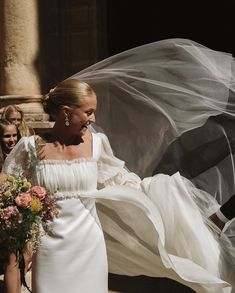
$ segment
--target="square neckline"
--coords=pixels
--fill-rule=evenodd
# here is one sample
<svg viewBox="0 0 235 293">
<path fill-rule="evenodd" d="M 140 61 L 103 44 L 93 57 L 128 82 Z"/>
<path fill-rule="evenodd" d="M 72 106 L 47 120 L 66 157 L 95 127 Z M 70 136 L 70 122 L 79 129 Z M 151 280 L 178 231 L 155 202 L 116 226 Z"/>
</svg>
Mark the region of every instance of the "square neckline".
<svg viewBox="0 0 235 293">
<path fill-rule="evenodd" d="M 98 136 L 95 135 L 95 133 L 91 132 L 92 138 L 92 156 L 84 157 L 80 157 L 72 159 L 38 159 L 38 158 L 36 150 L 36 145 L 35 136 L 33 136 L 34 148 L 36 160 L 40 163 L 57 164 L 70 164 L 83 162 L 96 161 L 98 156 L 99 151 L 99 144 L 95 142 L 99 141 L 97 140 Z"/>
</svg>

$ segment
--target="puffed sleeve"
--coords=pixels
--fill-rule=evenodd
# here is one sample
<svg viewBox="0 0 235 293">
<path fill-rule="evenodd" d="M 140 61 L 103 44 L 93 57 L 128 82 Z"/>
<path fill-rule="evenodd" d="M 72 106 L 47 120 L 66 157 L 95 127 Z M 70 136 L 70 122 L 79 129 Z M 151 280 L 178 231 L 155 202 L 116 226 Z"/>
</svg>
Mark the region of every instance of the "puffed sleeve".
<svg viewBox="0 0 235 293">
<path fill-rule="evenodd" d="M 124 185 L 135 188 L 140 189 L 140 184 L 141 180 L 139 176 L 132 172 L 129 172 L 125 166 L 125 162 L 115 157 L 109 142 L 107 136 L 102 133 L 97 133 L 100 139 L 100 155 L 98 161 L 98 188 L 101 188 L 105 186 L 116 185 Z"/>
<path fill-rule="evenodd" d="M 3 167 L 3 171 L 5 174 L 9 174 L 20 175 L 28 176 L 30 172 L 30 168 L 31 164 L 30 165 L 31 152 L 33 152 L 32 148 L 34 139 L 34 137 L 22 137 L 16 145 L 8 155 L 6 159 L 5 160 Z"/>
</svg>

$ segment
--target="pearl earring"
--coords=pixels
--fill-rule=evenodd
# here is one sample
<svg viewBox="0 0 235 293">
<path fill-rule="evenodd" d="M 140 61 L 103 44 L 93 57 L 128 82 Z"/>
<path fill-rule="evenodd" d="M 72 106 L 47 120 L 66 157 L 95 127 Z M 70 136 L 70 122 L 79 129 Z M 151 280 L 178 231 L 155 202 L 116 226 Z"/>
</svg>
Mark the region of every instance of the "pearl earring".
<svg viewBox="0 0 235 293">
<path fill-rule="evenodd" d="M 69 120 L 67 115 L 65 118 L 65 126 L 69 127 L 68 126 L 70 125 Z"/>
</svg>

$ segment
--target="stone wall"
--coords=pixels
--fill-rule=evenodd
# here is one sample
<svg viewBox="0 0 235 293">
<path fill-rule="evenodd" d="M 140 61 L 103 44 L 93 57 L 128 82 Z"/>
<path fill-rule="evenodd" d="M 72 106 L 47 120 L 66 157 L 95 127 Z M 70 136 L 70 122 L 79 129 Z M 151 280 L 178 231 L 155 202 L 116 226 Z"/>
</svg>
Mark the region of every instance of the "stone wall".
<svg viewBox="0 0 235 293">
<path fill-rule="evenodd" d="M 1 20 L 1 30 L 0 39 L 1 49 L 0 62 L 1 66 L 0 75 L 0 95 L 29 95 L 40 94 L 41 90 L 39 80 L 39 75 L 35 64 L 35 60 L 38 55 L 39 42 L 38 35 L 38 23 L 37 0 L 29 0 L 31 1 L 23 0 L 19 1 L 15 0 L 0 0 L 0 8 L 2 11 L 3 17 Z"/>
<path fill-rule="evenodd" d="M 101 47 L 103 53 L 106 47 L 105 28 L 105 0 L 52 0 L 48 1 L 34 0 L 0 0 L 0 112 L 1 113 L 3 107 L 12 104 L 16 104 L 21 107 L 25 114 L 26 119 L 31 126 L 39 130 L 50 127 L 52 124 L 48 121 L 48 117 L 43 111 L 40 101 L 41 95 L 46 93 L 60 81 L 83 69 L 96 62 L 104 56 L 101 52 Z"/>
</svg>

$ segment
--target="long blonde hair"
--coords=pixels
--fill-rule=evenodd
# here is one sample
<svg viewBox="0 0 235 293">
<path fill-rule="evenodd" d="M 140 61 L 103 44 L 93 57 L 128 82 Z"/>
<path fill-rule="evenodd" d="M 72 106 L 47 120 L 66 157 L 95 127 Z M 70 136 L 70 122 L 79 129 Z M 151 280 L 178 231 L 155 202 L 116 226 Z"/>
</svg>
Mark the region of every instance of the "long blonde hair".
<svg viewBox="0 0 235 293">
<path fill-rule="evenodd" d="M 10 120 L 9 117 L 13 112 L 19 112 L 21 116 L 21 121 L 19 126 L 18 129 L 20 136 L 20 137 L 25 136 L 29 136 L 33 134 L 35 134 L 34 133 L 33 129 L 28 126 L 24 119 L 24 113 L 22 109 L 19 106 L 15 105 L 9 105 L 4 108 L 2 114 L 2 118 L 9 120 Z"/>
</svg>

